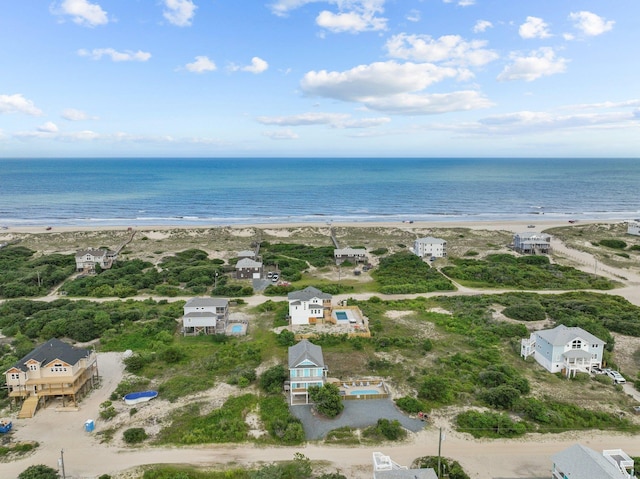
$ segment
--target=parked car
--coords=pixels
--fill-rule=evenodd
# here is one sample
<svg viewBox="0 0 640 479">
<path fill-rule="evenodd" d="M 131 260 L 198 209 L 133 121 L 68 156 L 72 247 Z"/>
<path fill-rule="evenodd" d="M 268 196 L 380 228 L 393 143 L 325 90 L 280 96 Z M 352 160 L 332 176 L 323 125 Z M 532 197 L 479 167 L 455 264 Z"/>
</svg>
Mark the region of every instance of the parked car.
<svg viewBox="0 0 640 479">
<path fill-rule="evenodd" d="M 603 369 L 597 366 L 593 366 L 591 369 L 592 373 L 601 375 L 607 373 Z"/>
<path fill-rule="evenodd" d="M 530 228 L 535 228 L 535 225 L 531 224 L 526 227 Z"/>
<path fill-rule="evenodd" d="M 277 282 L 279 279 L 279 275 L 276 273 L 274 273 L 271 278 L 272 282 Z"/>
<path fill-rule="evenodd" d="M 614 384 L 622 384 L 626 383 L 626 379 L 617 371 L 616 371 L 609 369 L 606 373 L 609 377 L 613 379 Z"/>
<path fill-rule="evenodd" d="M 273 271 L 272 273 L 271 271 L 267 273 L 267 278 L 272 278 L 273 275 Z"/>
</svg>

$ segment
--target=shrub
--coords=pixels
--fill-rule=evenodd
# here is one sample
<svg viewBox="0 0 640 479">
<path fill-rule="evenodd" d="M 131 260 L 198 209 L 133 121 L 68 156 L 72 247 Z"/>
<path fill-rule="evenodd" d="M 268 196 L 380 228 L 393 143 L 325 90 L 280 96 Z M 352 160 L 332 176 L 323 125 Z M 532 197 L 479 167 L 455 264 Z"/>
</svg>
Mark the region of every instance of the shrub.
<svg viewBox="0 0 640 479">
<path fill-rule="evenodd" d="M 422 411 L 427 411 L 428 409 L 425 403 L 414 397 L 405 396 L 395 400 L 396 405 L 402 410 L 410 414 L 415 414 Z"/>
<path fill-rule="evenodd" d="M 124 441 L 128 444 L 137 444 L 142 442 L 147 439 L 148 436 L 144 428 L 131 428 L 124 431 L 123 435 Z"/>
<path fill-rule="evenodd" d="M 283 365 L 277 365 L 268 369 L 260 376 L 259 385 L 265 392 L 272 393 L 279 393 L 283 390 L 284 381 L 288 378 L 288 374 Z"/>
<path fill-rule="evenodd" d="M 599 241 L 599 245 L 615 249 L 623 249 L 627 247 L 627 243 L 624 241 L 616 239 L 603 239 Z"/>
<path fill-rule="evenodd" d="M 337 416 L 343 411 L 344 407 L 338 386 L 334 384 L 328 383 L 321 386 L 310 386 L 308 390 L 310 398 L 314 403 L 315 409 L 326 417 L 333 418 Z"/>
<path fill-rule="evenodd" d="M 34 465 L 30 466 L 18 475 L 18 479 L 58 479 L 60 476 L 56 470 L 48 466 L 40 464 L 41 465 Z"/>
<path fill-rule="evenodd" d="M 467 411 L 460 414 L 456 417 L 456 421 L 458 428 L 461 432 L 467 432 L 476 438 L 485 437 L 491 437 L 495 438 L 502 437 L 517 437 L 527 433 L 527 425 L 522 422 L 514 422 L 508 415 L 488 412 Z"/>
</svg>

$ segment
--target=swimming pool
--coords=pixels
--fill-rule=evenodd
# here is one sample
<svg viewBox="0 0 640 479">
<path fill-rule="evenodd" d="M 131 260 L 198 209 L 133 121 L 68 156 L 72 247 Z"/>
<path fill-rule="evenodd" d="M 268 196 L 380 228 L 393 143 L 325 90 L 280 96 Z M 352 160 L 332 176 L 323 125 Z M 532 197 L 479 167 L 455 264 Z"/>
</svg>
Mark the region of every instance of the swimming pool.
<svg viewBox="0 0 640 479">
<path fill-rule="evenodd" d="M 242 333 L 243 331 L 243 325 L 239 324 L 235 325 L 233 325 L 231 329 L 231 333 Z"/>
<path fill-rule="evenodd" d="M 348 315 L 346 311 L 336 311 L 335 314 L 337 320 L 348 320 Z"/>
<path fill-rule="evenodd" d="M 349 391 L 349 395 L 372 395 L 385 394 L 375 389 L 364 389 L 362 390 L 357 390 Z"/>
</svg>

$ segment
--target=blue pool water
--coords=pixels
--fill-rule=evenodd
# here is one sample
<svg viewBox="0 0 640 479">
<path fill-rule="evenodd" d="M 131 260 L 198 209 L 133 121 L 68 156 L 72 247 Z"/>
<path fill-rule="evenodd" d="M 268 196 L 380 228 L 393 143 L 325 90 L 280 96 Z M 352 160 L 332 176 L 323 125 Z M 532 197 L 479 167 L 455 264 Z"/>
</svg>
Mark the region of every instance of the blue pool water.
<svg viewBox="0 0 640 479">
<path fill-rule="evenodd" d="M 348 316 L 346 312 L 342 311 L 336 311 L 335 313 L 337 320 L 347 320 L 348 318 Z"/>
<path fill-rule="evenodd" d="M 243 331 L 243 326 L 241 325 L 233 325 L 231 331 L 233 333 L 242 333 Z"/>
<path fill-rule="evenodd" d="M 377 390 L 365 389 L 363 390 L 354 390 L 349 392 L 350 395 L 372 395 L 381 394 L 381 392 Z"/>
</svg>

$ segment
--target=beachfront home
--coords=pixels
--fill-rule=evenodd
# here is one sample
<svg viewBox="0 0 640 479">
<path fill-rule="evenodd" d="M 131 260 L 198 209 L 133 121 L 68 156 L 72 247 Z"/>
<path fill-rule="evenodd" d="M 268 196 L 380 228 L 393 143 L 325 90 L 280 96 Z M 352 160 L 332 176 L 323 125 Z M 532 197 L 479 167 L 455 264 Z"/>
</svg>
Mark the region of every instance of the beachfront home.
<svg viewBox="0 0 640 479">
<path fill-rule="evenodd" d="M 336 264 L 340 264 L 346 261 L 354 263 L 354 264 L 367 262 L 366 251 L 365 249 L 352 248 L 348 247 L 346 248 L 338 248 L 334 249 L 334 257 Z"/>
<path fill-rule="evenodd" d="M 590 333 L 578 327 L 568 327 L 564 325 L 560 325 L 552 329 L 533 332 L 530 337 L 521 340 L 521 356 L 525 359 L 532 354 L 536 361 L 551 373 L 564 371 L 567 377 L 575 376 L 577 372 L 591 373 L 593 367 L 601 367 L 604 348 L 606 343 Z"/>
<path fill-rule="evenodd" d="M 302 325 L 315 324 L 319 322 L 330 321 L 331 317 L 331 304 L 332 296 L 319 290 L 319 289 L 310 286 L 302 290 L 292 292 L 288 294 L 289 311 L 290 325 Z"/>
<path fill-rule="evenodd" d="M 256 259 L 256 254 L 254 251 L 250 250 L 244 250 L 237 253 L 237 257 L 241 259 L 244 258 Z"/>
<path fill-rule="evenodd" d="M 581 479 L 634 479 L 634 461 L 622 449 L 603 450 L 601 454 L 580 444 L 576 444 L 560 452 L 553 456 L 552 479 L 566 479 L 570 478 Z"/>
<path fill-rule="evenodd" d="M 249 258 L 241 258 L 236 264 L 236 275 L 237 279 L 257 279 L 261 278 L 263 269 L 263 263 Z"/>
<path fill-rule="evenodd" d="M 303 339 L 295 345 L 288 348 L 289 388 L 291 406 L 294 402 L 301 403 L 303 399 L 305 404 L 309 404 L 309 399 L 308 390 L 310 386 L 321 386 L 324 384 L 328 370 L 324 362 L 322 350 L 320 346 L 313 344 L 306 339 Z"/>
<path fill-rule="evenodd" d="M 117 256 L 115 252 L 104 249 L 85 249 L 77 252 L 75 256 L 76 266 L 76 271 L 94 272 L 97 264 L 103 269 L 108 269 L 111 267 Z"/>
<path fill-rule="evenodd" d="M 433 257 L 438 258 L 442 258 L 447 256 L 446 246 L 447 244 L 445 240 L 432 237 L 422 237 L 424 238 L 419 238 L 414 241 L 413 252 L 416 255 L 422 258 L 429 258 Z"/>
<path fill-rule="evenodd" d="M 18 361 L 9 369 L 5 372 L 6 384 L 9 396 L 15 401 L 24 400 L 18 418 L 31 418 L 39 406 L 46 406 L 46 402 L 51 398 L 61 397 L 63 407 L 70 403 L 75 405 L 78 399 L 92 388 L 98 379 L 97 357 L 94 350 L 77 348 L 54 338 L 37 347 Z"/>
<path fill-rule="evenodd" d="M 518 233 L 514 235 L 513 240 L 514 250 L 520 253 L 527 254 L 546 254 L 550 252 L 551 248 L 550 241 L 551 243 L 551 236 L 545 233 L 531 232 L 524 232 L 522 233 Z"/>
<path fill-rule="evenodd" d="M 379 452 L 373 452 L 373 479 L 437 479 L 437 475 L 434 469 L 430 468 L 416 469 L 410 469 L 406 466 L 402 466 L 394 461 L 389 457 Z"/>
<path fill-rule="evenodd" d="M 631 235 L 640 236 L 640 221 L 629 221 L 627 224 L 628 230 L 627 228 L 627 233 Z"/>
<path fill-rule="evenodd" d="M 229 317 L 229 308 L 227 299 L 215 298 L 195 297 L 188 300 L 184 305 L 183 324 L 183 333 L 185 336 L 190 335 L 206 335 L 220 333 L 224 333 Z"/>
</svg>

